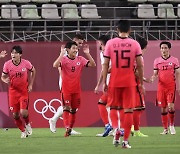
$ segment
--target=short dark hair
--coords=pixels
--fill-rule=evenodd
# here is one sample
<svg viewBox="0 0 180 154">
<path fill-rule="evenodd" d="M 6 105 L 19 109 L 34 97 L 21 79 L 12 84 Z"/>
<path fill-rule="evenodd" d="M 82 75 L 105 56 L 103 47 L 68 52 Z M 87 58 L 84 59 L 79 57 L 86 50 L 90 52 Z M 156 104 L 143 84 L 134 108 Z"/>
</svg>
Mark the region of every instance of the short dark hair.
<svg viewBox="0 0 180 154">
<path fill-rule="evenodd" d="M 103 42 L 103 43 L 105 46 L 107 42 L 110 38 L 110 36 L 109 35 L 103 35 L 99 36 L 98 40 Z"/>
<path fill-rule="evenodd" d="M 84 38 L 81 33 L 76 33 L 74 37 L 72 38 L 78 38 L 76 39 L 84 40 Z"/>
<path fill-rule="evenodd" d="M 14 49 L 17 53 L 22 54 L 22 48 L 19 46 L 13 46 L 12 51 L 11 49 L 11 53 Z"/>
<path fill-rule="evenodd" d="M 130 27 L 131 25 L 129 20 L 119 20 L 118 24 L 117 25 L 118 30 L 121 32 L 123 32 L 127 33 L 130 29 Z"/>
<path fill-rule="evenodd" d="M 71 49 L 69 48 L 73 47 L 71 46 L 74 45 L 78 46 L 76 42 L 74 41 L 70 41 L 66 43 L 65 48 Z"/>
<path fill-rule="evenodd" d="M 137 40 L 140 45 L 142 51 L 144 48 L 146 48 L 146 47 L 148 43 L 146 39 L 142 37 L 137 37 Z"/>
<path fill-rule="evenodd" d="M 171 48 L 171 43 L 167 41 L 162 41 L 160 44 L 160 49 L 162 44 L 166 44 L 170 50 Z"/>
</svg>

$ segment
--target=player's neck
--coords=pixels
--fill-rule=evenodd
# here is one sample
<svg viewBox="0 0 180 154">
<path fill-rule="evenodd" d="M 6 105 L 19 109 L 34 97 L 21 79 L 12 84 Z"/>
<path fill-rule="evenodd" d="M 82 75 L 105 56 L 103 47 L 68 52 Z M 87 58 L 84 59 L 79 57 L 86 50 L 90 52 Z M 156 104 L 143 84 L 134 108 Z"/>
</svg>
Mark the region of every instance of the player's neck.
<svg viewBox="0 0 180 154">
<path fill-rule="evenodd" d="M 169 54 L 161 57 L 164 59 L 167 59 L 171 56 Z"/>
<path fill-rule="evenodd" d="M 128 38 L 129 34 L 127 33 L 122 33 L 124 32 L 120 33 L 119 32 L 119 37 L 124 38 Z"/>
<path fill-rule="evenodd" d="M 21 61 L 21 59 L 16 59 L 18 60 L 13 60 L 13 62 L 15 65 L 19 65 Z"/>
</svg>

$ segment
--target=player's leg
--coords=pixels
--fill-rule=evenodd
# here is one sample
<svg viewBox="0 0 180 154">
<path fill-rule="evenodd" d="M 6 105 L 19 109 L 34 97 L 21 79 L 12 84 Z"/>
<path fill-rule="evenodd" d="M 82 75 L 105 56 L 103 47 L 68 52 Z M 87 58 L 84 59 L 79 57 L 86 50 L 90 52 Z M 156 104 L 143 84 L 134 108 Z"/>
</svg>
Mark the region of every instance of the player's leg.
<svg viewBox="0 0 180 154">
<path fill-rule="evenodd" d="M 62 116 L 63 112 L 63 108 L 61 105 L 57 110 L 57 111 L 51 119 L 50 117 L 49 123 L 51 132 L 56 133 L 56 123 L 58 119 Z"/>
<path fill-rule="evenodd" d="M 159 134 L 163 135 L 168 134 L 168 108 L 166 107 L 162 107 L 161 110 L 161 118 L 162 124 L 164 129 L 162 133 Z"/>
<path fill-rule="evenodd" d="M 170 133 L 170 134 L 175 135 L 176 133 L 176 129 L 175 131 L 174 125 L 175 111 L 174 105 L 175 97 L 175 88 L 171 88 L 173 89 L 170 89 L 167 95 L 168 109 L 168 115 L 170 123 L 169 125 Z"/>
<path fill-rule="evenodd" d="M 29 120 L 28 105 L 29 104 L 28 99 L 29 101 L 28 97 L 28 93 L 26 94 L 21 96 L 20 101 L 20 113 L 22 117 L 25 122 L 25 125 L 26 131 L 28 135 L 32 135 L 32 130 L 31 125 Z"/>
</svg>

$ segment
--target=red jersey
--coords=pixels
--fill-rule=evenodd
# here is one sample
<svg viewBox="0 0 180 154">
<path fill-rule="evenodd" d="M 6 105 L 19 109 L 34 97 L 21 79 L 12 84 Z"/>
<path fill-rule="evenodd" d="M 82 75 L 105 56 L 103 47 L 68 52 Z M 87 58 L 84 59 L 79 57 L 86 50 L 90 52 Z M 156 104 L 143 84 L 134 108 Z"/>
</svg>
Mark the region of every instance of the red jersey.
<svg viewBox="0 0 180 154">
<path fill-rule="evenodd" d="M 140 46 L 138 42 L 130 38 L 115 38 L 108 41 L 105 47 L 104 57 L 110 58 L 111 62 L 111 74 L 109 86 L 112 87 L 127 87 L 136 86 L 134 71 L 134 65 L 136 56 L 141 56 L 142 54 Z"/>
<path fill-rule="evenodd" d="M 172 56 L 168 57 L 170 58 L 165 59 L 161 57 L 155 59 L 154 64 L 154 70 L 157 70 L 158 72 L 158 76 L 159 80 L 158 82 L 158 86 L 164 87 L 166 88 L 171 86 L 175 86 L 175 69 L 178 69 L 179 67 L 179 63 L 178 59 Z"/>
<path fill-rule="evenodd" d="M 82 56 L 78 56 L 74 59 L 70 59 L 68 56 L 64 56 L 62 59 L 61 64 L 61 68 L 62 84 L 62 92 L 65 93 L 79 93 L 81 89 L 80 81 L 80 77 L 82 72 L 82 70 L 84 66 L 88 66 L 89 61 L 83 57 Z"/>
<path fill-rule="evenodd" d="M 12 60 L 10 60 L 6 62 L 5 63 L 3 69 L 3 73 L 8 74 L 10 79 L 10 85 L 9 89 L 12 90 L 21 91 L 19 92 L 23 91 L 27 91 L 28 83 L 28 71 L 31 71 L 33 67 L 31 63 L 27 60 L 23 59 L 21 59 L 20 63 L 18 65 L 14 64 Z"/>
</svg>

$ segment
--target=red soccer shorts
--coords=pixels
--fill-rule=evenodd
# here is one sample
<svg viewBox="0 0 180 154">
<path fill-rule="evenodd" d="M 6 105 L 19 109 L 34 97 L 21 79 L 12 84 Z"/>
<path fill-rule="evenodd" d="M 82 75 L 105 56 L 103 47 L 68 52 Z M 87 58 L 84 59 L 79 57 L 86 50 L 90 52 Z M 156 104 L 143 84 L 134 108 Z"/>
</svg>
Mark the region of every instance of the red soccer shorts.
<svg viewBox="0 0 180 154">
<path fill-rule="evenodd" d="M 114 108 L 114 107 L 118 107 L 126 109 L 133 108 L 134 108 L 135 103 L 136 87 L 109 87 L 108 90 L 108 103 L 107 105 Z"/>
<path fill-rule="evenodd" d="M 72 109 L 76 109 L 80 107 L 80 93 L 73 93 L 69 94 L 61 93 L 61 99 L 63 103 L 63 106 L 68 106 Z"/>
<path fill-rule="evenodd" d="M 136 87 L 136 97 L 135 108 L 140 108 L 145 109 L 145 104 L 144 95 L 143 95 L 141 87 L 138 85 Z"/>
<path fill-rule="evenodd" d="M 18 112 L 22 109 L 26 109 L 26 110 L 28 109 L 29 101 L 28 92 L 18 93 L 20 92 L 13 91 L 9 91 L 9 107 L 11 112 Z"/>
<path fill-rule="evenodd" d="M 108 95 L 103 93 L 103 94 L 100 98 L 100 99 L 103 104 L 107 104 Z"/>
<path fill-rule="evenodd" d="M 157 95 L 157 100 L 156 105 L 164 108 L 168 106 L 168 103 L 174 103 L 175 99 L 175 87 L 163 88 L 159 87 L 161 88 L 158 88 Z"/>
</svg>

